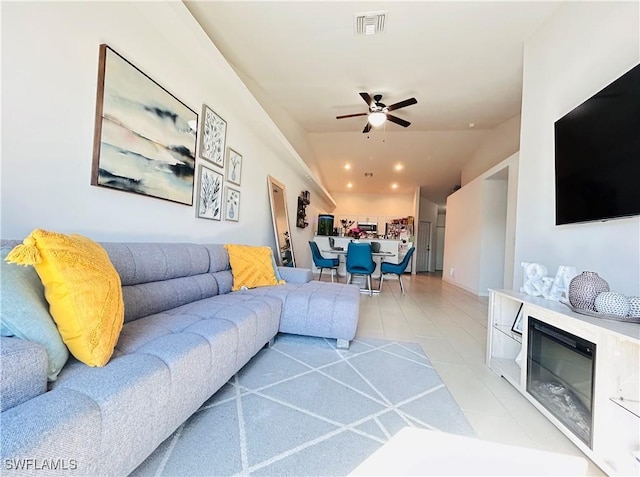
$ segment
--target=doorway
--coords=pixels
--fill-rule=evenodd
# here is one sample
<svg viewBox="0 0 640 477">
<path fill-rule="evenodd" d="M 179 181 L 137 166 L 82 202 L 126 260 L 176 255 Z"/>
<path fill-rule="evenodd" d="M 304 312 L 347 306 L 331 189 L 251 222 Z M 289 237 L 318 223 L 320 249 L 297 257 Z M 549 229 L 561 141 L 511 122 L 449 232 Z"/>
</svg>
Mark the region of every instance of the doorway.
<svg viewBox="0 0 640 477">
<path fill-rule="evenodd" d="M 418 235 L 416 247 L 416 272 L 429 272 L 430 254 L 431 230 L 431 222 L 425 221 L 419 221 L 418 230 Z"/>
<path fill-rule="evenodd" d="M 440 225 L 436 226 L 436 242 L 435 251 L 436 255 L 435 260 L 435 271 L 442 271 L 443 269 L 444 252 L 445 234 L 445 227 Z"/>
</svg>

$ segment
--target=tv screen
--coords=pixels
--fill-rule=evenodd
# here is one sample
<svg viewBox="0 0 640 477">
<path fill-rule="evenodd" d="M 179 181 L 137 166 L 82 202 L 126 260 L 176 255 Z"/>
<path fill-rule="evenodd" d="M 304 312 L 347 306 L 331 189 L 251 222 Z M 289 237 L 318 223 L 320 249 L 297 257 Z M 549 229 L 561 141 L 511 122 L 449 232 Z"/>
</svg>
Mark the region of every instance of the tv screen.
<svg viewBox="0 0 640 477">
<path fill-rule="evenodd" d="M 609 219 L 640 214 L 640 65 L 638 65 L 567 114 L 555 122 L 555 167 L 556 225 Z"/>
</svg>

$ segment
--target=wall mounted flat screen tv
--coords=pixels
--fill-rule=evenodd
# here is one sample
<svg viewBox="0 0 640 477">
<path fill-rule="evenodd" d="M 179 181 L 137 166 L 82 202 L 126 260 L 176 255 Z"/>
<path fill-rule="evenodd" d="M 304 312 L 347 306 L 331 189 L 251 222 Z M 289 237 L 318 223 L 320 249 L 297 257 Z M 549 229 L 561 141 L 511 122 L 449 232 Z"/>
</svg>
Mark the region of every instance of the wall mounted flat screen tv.
<svg viewBox="0 0 640 477">
<path fill-rule="evenodd" d="M 603 220 L 640 214 L 640 64 L 632 69 L 570 112 L 555 122 L 555 169 L 556 225 Z"/>
</svg>

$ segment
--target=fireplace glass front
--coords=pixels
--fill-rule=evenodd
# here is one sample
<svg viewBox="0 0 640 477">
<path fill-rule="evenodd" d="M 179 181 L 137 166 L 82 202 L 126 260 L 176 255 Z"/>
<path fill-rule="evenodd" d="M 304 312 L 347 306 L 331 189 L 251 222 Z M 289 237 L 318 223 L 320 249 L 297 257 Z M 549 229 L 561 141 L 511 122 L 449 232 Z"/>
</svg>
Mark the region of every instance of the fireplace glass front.
<svg viewBox="0 0 640 477">
<path fill-rule="evenodd" d="M 588 341 L 529 316 L 528 321 L 527 392 L 533 397 L 582 441 L 591 448 L 592 440 L 592 424 L 593 394 L 596 345 Z"/>
</svg>

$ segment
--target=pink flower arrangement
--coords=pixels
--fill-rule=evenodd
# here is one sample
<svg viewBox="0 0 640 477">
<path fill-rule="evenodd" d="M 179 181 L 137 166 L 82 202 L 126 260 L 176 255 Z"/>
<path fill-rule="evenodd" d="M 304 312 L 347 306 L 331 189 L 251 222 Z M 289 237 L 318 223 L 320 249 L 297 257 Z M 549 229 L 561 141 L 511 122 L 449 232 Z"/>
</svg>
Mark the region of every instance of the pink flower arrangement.
<svg viewBox="0 0 640 477">
<path fill-rule="evenodd" d="M 354 227 L 347 232 L 347 236 L 354 238 L 361 238 L 365 236 L 366 236 L 366 232 L 357 227 Z"/>
</svg>

